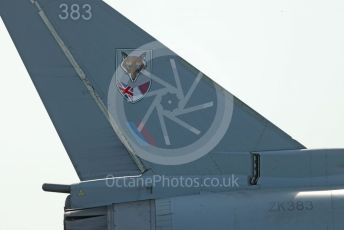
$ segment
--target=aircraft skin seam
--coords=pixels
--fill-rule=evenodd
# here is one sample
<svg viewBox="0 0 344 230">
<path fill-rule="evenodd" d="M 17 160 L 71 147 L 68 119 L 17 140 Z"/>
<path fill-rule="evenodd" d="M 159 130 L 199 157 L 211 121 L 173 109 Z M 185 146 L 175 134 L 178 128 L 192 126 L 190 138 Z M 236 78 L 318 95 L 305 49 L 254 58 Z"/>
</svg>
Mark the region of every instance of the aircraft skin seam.
<svg viewBox="0 0 344 230">
<path fill-rule="evenodd" d="M 74 57 L 65 44 L 62 39 L 57 32 L 45 13 L 37 0 L 30 0 L 36 6 L 38 13 L 42 19 L 47 28 L 54 38 L 63 52 L 70 63 L 73 67 L 80 79 L 83 83 L 94 100 L 99 108 L 105 116 L 108 121 L 116 134 L 128 150 L 129 154 L 139 169 L 141 173 L 145 172 L 146 168 L 138 157 L 134 153 L 129 143 L 123 135 L 121 135 L 120 129 L 117 125 L 101 99 L 88 79 L 85 73 L 77 62 Z"/>
</svg>

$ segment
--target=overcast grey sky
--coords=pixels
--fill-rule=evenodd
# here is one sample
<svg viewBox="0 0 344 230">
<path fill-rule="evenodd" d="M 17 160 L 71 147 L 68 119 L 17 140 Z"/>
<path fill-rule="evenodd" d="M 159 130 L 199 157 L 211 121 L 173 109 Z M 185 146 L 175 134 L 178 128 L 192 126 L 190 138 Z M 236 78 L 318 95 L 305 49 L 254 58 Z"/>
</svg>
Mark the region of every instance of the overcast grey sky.
<svg viewBox="0 0 344 230">
<path fill-rule="evenodd" d="M 288 1 L 276 0 L 247 0 L 239 1 L 219 0 L 215 1 L 185 0 L 162 1 L 156 0 L 107 0 L 110 4 L 227 89 L 242 100 L 309 148 L 332 148 L 344 147 L 343 131 L 344 127 L 344 6 L 343 0 L 292 0 Z M 1 113 L 0 120 L 0 137 L 1 151 L 0 172 L 2 176 L 0 201 L 3 206 L 0 210 L 0 229 L 62 229 L 64 195 L 43 193 L 40 188 L 43 182 L 70 183 L 78 181 L 68 157 L 4 26 L 1 21 L 0 28 L 0 72 L 2 83 L 0 94 Z"/>
</svg>

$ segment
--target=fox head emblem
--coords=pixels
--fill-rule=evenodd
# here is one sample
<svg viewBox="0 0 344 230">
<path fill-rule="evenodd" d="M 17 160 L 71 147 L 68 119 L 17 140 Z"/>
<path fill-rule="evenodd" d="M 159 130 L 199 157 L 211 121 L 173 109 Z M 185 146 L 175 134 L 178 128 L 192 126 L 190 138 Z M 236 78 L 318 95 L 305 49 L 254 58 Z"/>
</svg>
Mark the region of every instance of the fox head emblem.
<svg viewBox="0 0 344 230">
<path fill-rule="evenodd" d="M 146 68 L 146 53 L 141 54 L 140 56 L 128 55 L 127 53 L 123 52 L 122 53 L 122 59 L 121 66 L 124 71 L 129 75 L 130 79 L 134 82 L 138 77 L 141 71 L 145 68 Z"/>
</svg>

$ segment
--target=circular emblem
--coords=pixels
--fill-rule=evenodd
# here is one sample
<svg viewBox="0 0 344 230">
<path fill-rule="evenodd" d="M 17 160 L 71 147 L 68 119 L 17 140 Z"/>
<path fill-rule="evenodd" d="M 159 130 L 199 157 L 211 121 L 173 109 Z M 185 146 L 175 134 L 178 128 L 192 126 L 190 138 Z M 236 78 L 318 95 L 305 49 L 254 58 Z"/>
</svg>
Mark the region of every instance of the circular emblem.
<svg viewBox="0 0 344 230">
<path fill-rule="evenodd" d="M 116 70 L 111 81 L 108 94 L 108 110 L 133 152 L 143 159 L 157 164 L 172 165 L 184 164 L 198 159 L 211 151 L 221 140 L 227 131 L 231 120 L 233 109 L 233 96 L 158 42 L 153 42 L 134 50 L 124 49 L 116 50 Z"/>
</svg>

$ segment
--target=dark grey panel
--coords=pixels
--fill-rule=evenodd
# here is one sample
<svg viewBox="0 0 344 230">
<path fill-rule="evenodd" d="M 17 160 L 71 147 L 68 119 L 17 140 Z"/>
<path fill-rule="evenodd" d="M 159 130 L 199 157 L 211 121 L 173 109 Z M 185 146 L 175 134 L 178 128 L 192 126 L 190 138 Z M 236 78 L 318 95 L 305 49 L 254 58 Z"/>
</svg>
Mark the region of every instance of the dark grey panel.
<svg viewBox="0 0 344 230">
<path fill-rule="evenodd" d="M 109 220 L 108 211 L 108 207 L 98 207 L 100 208 L 95 208 L 80 210 L 66 210 L 64 218 L 64 229 L 67 230 L 108 230 L 108 224 Z"/>
</svg>

